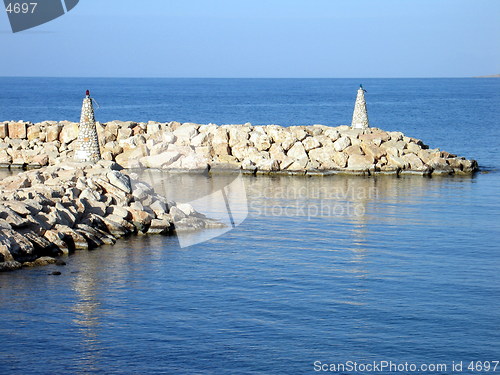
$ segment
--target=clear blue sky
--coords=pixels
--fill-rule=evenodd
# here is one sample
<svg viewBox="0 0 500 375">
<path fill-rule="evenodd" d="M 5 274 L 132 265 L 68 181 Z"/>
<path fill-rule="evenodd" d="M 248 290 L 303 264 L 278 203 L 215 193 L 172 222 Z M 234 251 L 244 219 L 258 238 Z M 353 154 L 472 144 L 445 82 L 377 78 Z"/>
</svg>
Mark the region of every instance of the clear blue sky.
<svg viewBox="0 0 500 375">
<path fill-rule="evenodd" d="M 141 77 L 461 77 L 500 73 L 500 0 L 206 0 L 80 0 L 79 4 L 66 15 L 31 30 L 12 34 L 5 11 L 0 14 L 0 76 Z"/>
</svg>

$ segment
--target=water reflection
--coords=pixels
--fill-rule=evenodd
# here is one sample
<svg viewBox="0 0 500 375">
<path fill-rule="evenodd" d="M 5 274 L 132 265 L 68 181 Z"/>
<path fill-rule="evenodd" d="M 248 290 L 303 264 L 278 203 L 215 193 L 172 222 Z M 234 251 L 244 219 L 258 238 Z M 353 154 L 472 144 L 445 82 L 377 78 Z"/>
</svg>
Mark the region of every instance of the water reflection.
<svg viewBox="0 0 500 375">
<path fill-rule="evenodd" d="M 72 256 L 58 277 L 47 275 L 57 266 L 21 271 L 0 277 L 1 333 L 17 338 L 16 342 L 4 338 L 9 370 L 41 366 L 37 358 L 58 352 L 68 353 L 65 363 L 51 364 L 53 372 L 126 372 L 131 364 L 140 364 L 136 372 L 174 372 L 197 357 L 205 368 L 194 368 L 193 372 L 200 373 L 214 364 L 213 356 L 238 348 L 253 361 L 270 365 L 275 358 L 299 361 L 302 369 L 311 354 L 324 358 L 373 359 L 399 352 L 399 347 L 409 344 L 412 352 L 426 348 L 431 337 L 431 349 L 423 354 L 458 358 L 465 348 L 462 344 L 450 349 L 450 342 L 462 343 L 464 325 L 469 327 L 469 342 L 488 355 L 494 348 L 483 343 L 483 337 L 492 342 L 497 309 L 492 309 L 498 276 L 492 252 L 486 252 L 487 233 L 474 239 L 467 233 L 454 230 L 470 219 L 472 231 L 480 231 L 484 223 L 476 212 L 454 206 L 473 202 L 475 179 L 373 178 L 340 176 L 307 178 L 245 176 L 243 180 L 251 214 L 242 225 L 218 238 L 182 250 L 174 237 L 152 236 L 132 237 L 95 250 L 78 252 Z M 221 188 L 233 177 L 165 175 L 164 188 L 169 199 L 192 201 L 194 195 Z M 479 196 L 471 205 L 483 205 L 490 202 Z M 23 350 L 37 353 L 38 357 L 23 356 Z M 51 345 L 42 348 L 49 334 Z M 463 301 L 463 290 L 471 291 Z M 227 364 L 230 356 L 220 361 Z"/>
<path fill-rule="evenodd" d="M 103 332 L 112 328 L 121 329 L 124 324 L 128 324 L 128 316 L 120 308 L 128 299 L 127 295 L 133 291 L 138 295 L 144 286 L 137 276 L 141 274 L 143 269 L 148 267 L 161 268 L 167 264 L 172 250 L 178 250 L 178 245 L 175 240 L 159 236 L 143 236 L 124 239 L 112 246 L 106 245 L 93 251 L 78 252 L 73 255 L 72 263 L 76 271 L 72 272 L 68 282 L 73 294 L 72 303 L 67 306 L 78 333 L 79 370 L 83 373 L 97 373 L 107 366 L 103 362 L 103 353 L 107 350 L 105 338 Z"/>
<path fill-rule="evenodd" d="M 73 280 L 72 288 L 75 293 L 75 300 L 70 308 L 73 313 L 73 322 L 77 325 L 80 337 L 79 344 L 79 351 L 86 354 L 80 359 L 83 366 L 90 371 L 98 371 L 99 367 L 100 353 L 102 346 L 98 330 L 101 324 L 102 314 L 101 304 L 97 296 L 101 286 L 100 281 L 95 279 L 95 269 L 90 268 L 84 272 L 78 274 Z M 87 265 L 91 267 L 92 263 Z"/>
<path fill-rule="evenodd" d="M 470 177 L 434 178 L 423 178 L 419 176 L 405 176 L 399 177 L 389 176 L 367 177 L 337 175 L 339 176 L 314 176 L 310 177 L 290 176 L 243 176 L 251 215 L 257 216 L 283 216 L 340 218 L 362 228 L 366 222 L 384 210 L 384 219 L 396 224 L 399 209 L 409 209 L 424 199 L 441 199 L 443 193 L 450 195 L 449 187 L 460 190 L 470 189 L 474 179 Z M 238 174 L 222 175 L 206 175 L 176 174 L 153 170 L 147 170 L 142 173 L 141 178 L 153 185 L 156 191 L 175 201 L 184 202 L 191 202 L 210 195 L 230 184 L 237 178 Z"/>
</svg>

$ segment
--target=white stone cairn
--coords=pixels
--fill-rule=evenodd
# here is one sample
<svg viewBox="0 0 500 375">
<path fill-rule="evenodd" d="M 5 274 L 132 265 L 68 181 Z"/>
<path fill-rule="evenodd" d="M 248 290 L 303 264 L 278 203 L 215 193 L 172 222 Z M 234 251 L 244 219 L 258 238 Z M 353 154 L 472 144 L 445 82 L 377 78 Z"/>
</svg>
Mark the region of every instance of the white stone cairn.
<svg viewBox="0 0 500 375">
<path fill-rule="evenodd" d="M 86 96 L 83 100 L 77 143 L 77 146 L 74 157 L 75 161 L 84 162 L 95 162 L 101 159 L 100 149 L 99 144 L 92 101 L 88 89 Z"/>
<path fill-rule="evenodd" d="M 351 126 L 354 128 L 365 129 L 369 127 L 369 122 L 364 94 L 365 90 L 363 88 L 361 84 L 358 90 L 353 114 L 352 122 Z"/>
</svg>

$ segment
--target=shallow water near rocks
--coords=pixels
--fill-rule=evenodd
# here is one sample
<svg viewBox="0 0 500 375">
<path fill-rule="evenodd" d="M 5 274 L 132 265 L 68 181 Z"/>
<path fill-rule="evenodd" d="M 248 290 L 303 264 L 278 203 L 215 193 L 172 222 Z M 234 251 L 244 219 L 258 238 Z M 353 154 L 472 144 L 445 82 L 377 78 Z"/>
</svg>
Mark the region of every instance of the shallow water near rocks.
<svg viewBox="0 0 500 375">
<path fill-rule="evenodd" d="M 133 237 L 90 252 L 80 252 L 68 258 L 66 267 L 48 266 L 0 275 L 0 335 L 2 343 L 2 368 L 23 373 L 73 372 L 78 373 L 129 373 L 146 372 L 226 374 L 243 373 L 313 373 L 312 362 L 389 360 L 421 363 L 494 358 L 500 348 L 498 337 L 500 283 L 498 246 L 494 242 L 500 233 L 497 222 L 492 220 L 500 207 L 491 203 L 498 191 L 484 188 L 483 180 L 499 176 L 481 175 L 475 178 L 424 178 L 415 176 L 370 178 L 337 176 L 304 178 L 286 177 L 243 177 L 248 195 L 249 216 L 241 225 L 220 237 L 182 249 L 176 238 L 159 236 Z M 218 177 L 169 175 L 174 200 Z M 180 184 L 185 187 L 177 196 L 173 193 Z M 61 276 L 48 275 L 55 270 L 63 272 Z M 37 357 L 42 354 L 47 361 L 43 363 Z"/>
<path fill-rule="evenodd" d="M 410 84 L 414 96 L 419 91 L 422 98 L 409 103 L 403 98 L 400 104 L 419 118 L 405 118 L 401 106 L 388 120 L 395 126 L 386 130 L 400 130 L 448 151 L 476 159 L 491 172 L 468 177 L 327 176 L 323 177 L 242 176 L 248 202 L 248 216 L 242 224 L 218 237 L 184 248 L 176 237 L 151 236 L 131 237 L 89 252 L 79 252 L 66 259 L 67 266 L 49 266 L 0 274 L 0 369 L 2 373 L 45 374 L 51 373 L 288 374 L 315 374 L 313 362 L 382 361 L 449 364 L 443 373 L 450 374 L 452 361 L 497 361 L 500 350 L 500 288 L 499 257 L 500 219 L 498 129 L 492 124 L 475 124 L 482 131 L 472 132 L 468 126 L 491 115 L 498 120 L 498 84 L 471 80 L 446 81 L 420 80 Z M 235 176 L 212 176 L 159 173 L 154 178 L 171 200 L 191 201 L 234 181 Z M 399 91 L 409 90 L 405 80 L 379 80 L 377 84 L 386 88 L 385 100 L 377 96 L 371 107 L 379 108 Z M 298 85 L 314 97 L 326 83 L 313 81 Z M 291 108 L 307 107 L 307 97 L 293 97 L 288 102 Z M 433 107 L 428 105 L 438 101 L 436 92 L 449 92 L 455 97 Z M 234 92 L 230 89 L 219 95 L 228 106 Z M 251 103 L 265 81 L 246 96 Z M 218 206 L 205 206 L 202 212 L 218 214 Z M 19 109 L 19 117 L 29 118 L 36 113 Z M 277 104 L 276 118 L 287 112 Z M 436 123 L 448 128 L 448 136 Z M 264 113 L 274 113 L 264 105 Z M 60 270 L 61 276 L 49 274 Z M 435 127 L 436 138 L 430 137 Z"/>
</svg>

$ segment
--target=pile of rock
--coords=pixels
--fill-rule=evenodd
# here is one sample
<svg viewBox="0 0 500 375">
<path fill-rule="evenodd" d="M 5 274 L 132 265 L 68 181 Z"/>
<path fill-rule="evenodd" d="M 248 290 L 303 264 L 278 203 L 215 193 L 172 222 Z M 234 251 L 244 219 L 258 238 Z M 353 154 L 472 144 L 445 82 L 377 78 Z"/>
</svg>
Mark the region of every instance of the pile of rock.
<svg viewBox="0 0 500 375">
<path fill-rule="evenodd" d="M 144 123 L 113 121 L 105 124 L 97 124 L 102 157 L 106 160 L 114 161 L 127 168 L 139 167 L 167 169 L 177 171 L 209 170 L 213 172 L 230 169 L 239 169 L 249 173 L 267 173 L 316 174 L 341 173 L 370 174 L 378 173 L 461 174 L 470 174 L 478 169 L 477 162 L 436 149 L 431 149 L 420 140 L 406 136 L 399 132 L 382 130 L 377 128 L 355 129 L 348 126 L 331 127 L 320 125 L 283 127 L 275 125 L 253 126 L 249 124 L 216 126 L 212 124 L 205 125 L 173 122 L 165 123 L 152 122 Z M 0 166 L 40 166 L 59 163 L 73 158 L 78 132 L 78 124 L 69 122 L 47 122 L 32 124 L 21 122 L 0 123 Z"/>
<path fill-rule="evenodd" d="M 147 183 L 139 181 L 133 173 L 126 175 L 116 163 L 108 161 L 102 161 L 94 165 L 70 163 L 47 167 L 18 174 L 0 182 L 0 271 L 12 270 L 25 266 L 41 265 L 56 262 L 55 257 L 79 250 L 91 249 L 104 244 L 113 244 L 118 238 L 132 234 L 170 234 L 176 231 L 192 230 L 210 227 L 221 227 L 219 223 L 197 212 L 188 204 L 175 203 L 156 193 Z"/>
</svg>

